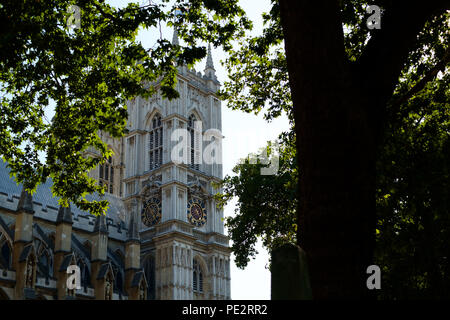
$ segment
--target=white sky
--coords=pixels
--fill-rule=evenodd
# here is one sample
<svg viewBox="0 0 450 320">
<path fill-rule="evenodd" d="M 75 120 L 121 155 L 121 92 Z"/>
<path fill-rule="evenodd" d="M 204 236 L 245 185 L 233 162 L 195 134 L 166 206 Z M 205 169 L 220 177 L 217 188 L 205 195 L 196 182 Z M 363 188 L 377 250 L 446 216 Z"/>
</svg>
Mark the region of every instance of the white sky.
<svg viewBox="0 0 450 320">
<path fill-rule="evenodd" d="M 281 132 L 289 128 L 287 117 L 280 118 L 273 121 L 269 124 L 263 119 L 261 115 L 248 114 L 226 108 L 226 101 L 224 101 L 222 110 L 223 118 L 222 126 L 224 136 L 227 137 L 223 140 L 224 170 L 224 174 L 232 174 L 232 169 L 240 159 L 264 146 L 266 141 L 276 139 Z M 270 299 L 270 273 L 266 268 L 269 258 L 267 251 L 259 244 L 257 247 L 258 254 L 255 260 L 251 260 L 248 265 L 244 270 L 238 269 L 235 265 L 233 260 L 231 266 L 231 298 L 236 300 L 241 299 Z M 262 29 L 262 24 L 261 13 L 266 12 L 270 10 L 270 0 L 241 0 L 240 4 L 254 24 L 253 32 L 260 33 Z M 227 80 L 227 74 L 222 65 L 216 62 L 220 60 L 225 60 L 225 54 L 219 50 L 215 50 L 214 55 L 218 77 L 221 82 Z M 229 216 L 234 214 L 234 203 L 230 203 L 225 209 L 225 216 Z M 241 137 L 246 137 L 243 144 Z"/>
</svg>

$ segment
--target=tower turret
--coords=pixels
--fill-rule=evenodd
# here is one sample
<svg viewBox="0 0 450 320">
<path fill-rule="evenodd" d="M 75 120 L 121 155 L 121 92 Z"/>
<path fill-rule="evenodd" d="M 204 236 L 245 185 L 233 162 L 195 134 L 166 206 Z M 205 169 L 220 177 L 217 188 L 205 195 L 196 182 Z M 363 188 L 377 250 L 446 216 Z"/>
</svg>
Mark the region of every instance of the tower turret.
<svg viewBox="0 0 450 320">
<path fill-rule="evenodd" d="M 176 27 L 174 27 L 173 35 L 172 40 L 172 44 L 175 45 L 179 45 L 179 42 L 178 31 Z"/>
<path fill-rule="evenodd" d="M 63 262 L 67 255 L 71 253 L 72 223 L 73 225 L 72 214 L 71 210 L 70 205 L 67 207 L 60 206 L 57 216 L 56 223 L 55 246 L 55 250 L 54 254 L 55 258 L 54 269 L 54 274 L 57 279 L 57 291 L 58 299 L 65 299 L 67 295 L 67 270 L 68 269 L 64 270 Z"/>
<path fill-rule="evenodd" d="M 217 78 L 212 55 L 211 46 L 212 45 L 208 44 L 207 56 L 206 63 L 204 71 L 204 77 L 203 77 L 207 82 L 207 84 L 208 88 L 215 92 L 219 89 L 220 84 Z"/>
<path fill-rule="evenodd" d="M 206 63 L 204 71 L 206 77 L 215 80 L 217 80 L 215 73 L 216 71 L 214 67 L 214 63 L 213 61 L 211 49 L 211 45 L 209 44 L 208 43 L 207 58 Z"/>
<path fill-rule="evenodd" d="M 34 295 L 34 287 L 36 276 L 36 258 L 32 241 L 33 231 L 33 217 L 34 213 L 32 196 L 23 187 L 20 197 L 17 209 L 17 213 L 15 227 L 13 261 L 13 267 L 16 273 L 15 298 L 17 300 L 32 298 Z"/>
<path fill-rule="evenodd" d="M 101 300 L 105 299 L 105 276 L 100 273 L 105 273 L 104 269 L 107 262 L 108 233 L 106 222 L 106 215 L 99 215 L 96 219 L 93 232 L 94 232 L 92 239 L 91 266 L 92 270 L 91 277 L 91 281 L 94 286 L 96 299 L 100 299 Z"/>
<path fill-rule="evenodd" d="M 128 228 L 127 239 L 125 246 L 125 282 L 126 290 L 128 294 L 130 300 L 136 300 L 140 298 L 140 290 L 139 286 L 133 285 L 133 280 L 137 273 L 141 272 L 140 267 L 140 239 L 138 227 L 133 213 L 132 212 Z M 144 294 L 146 297 L 146 290 L 144 290 Z"/>
</svg>

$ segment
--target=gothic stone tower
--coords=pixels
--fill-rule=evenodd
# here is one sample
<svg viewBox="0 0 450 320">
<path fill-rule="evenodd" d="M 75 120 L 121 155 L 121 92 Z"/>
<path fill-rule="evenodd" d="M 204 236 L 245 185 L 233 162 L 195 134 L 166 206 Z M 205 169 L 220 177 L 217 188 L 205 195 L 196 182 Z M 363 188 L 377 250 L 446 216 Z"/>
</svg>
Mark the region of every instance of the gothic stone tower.
<svg viewBox="0 0 450 320">
<path fill-rule="evenodd" d="M 220 190 L 214 187 L 214 182 L 219 182 L 222 177 L 221 153 L 215 150 L 212 155 L 215 161 L 203 161 L 203 152 L 207 151 L 210 143 L 221 143 L 221 137 L 211 138 L 208 132 L 221 130 L 221 103 L 216 94 L 220 84 L 216 77 L 210 47 L 203 75 L 184 66 L 178 66 L 177 88 L 181 98 L 170 101 L 162 98 L 159 92 L 148 100 L 138 97 L 129 102 L 128 134 L 123 140 L 122 145 L 124 164 L 121 174 L 123 198 L 129 221 L 138 221 L 141 244 L 141 262 L 148 284 L 148 299 L 230 299 L 230 251 L 228 247 L 228 239 L 224 234 L 223 211 L 218 209 L 212 196 Z M 187 146 L 181 154 L 185 161 L 174 159 L 174 148 L 180 145 L 181 140 Z M 186 132 L 186 136 L 179 136 L 176 132 Z M 173 42 L 178 41 L 175 31 Z M 201 128 L 196 126 L 201 121 Z"/>
</svg>

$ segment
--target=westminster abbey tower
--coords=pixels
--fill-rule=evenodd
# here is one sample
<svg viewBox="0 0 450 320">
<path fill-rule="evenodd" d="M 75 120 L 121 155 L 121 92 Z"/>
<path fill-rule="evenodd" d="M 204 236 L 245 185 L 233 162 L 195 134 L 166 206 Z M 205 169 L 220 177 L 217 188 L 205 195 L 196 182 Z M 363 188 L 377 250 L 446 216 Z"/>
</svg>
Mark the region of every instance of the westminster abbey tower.
<svg viewBox="0 0 450 320">
<path fill-rule="evenodd" d="M 49 189 L 52 181 L 42 184 L 32 198 L 11 180 L 5 162 L 0 164 L 0 299 L 230 299 L 230 251 L 227 238 L 224 234 L 223 211 L 217 208 L 213 195 L 219 191 L 214 185 L 222 179 L 221 152 L 217 153 L 214 162 L 204 162 L 202 155 L 210 140 L 204 138 L 209 129 L 221 132 L 221 103 L 216 94 L 220 85 L 216 77 L 211 51 L 209 47 L 204 74 L 178 65 L 177 89 L 181 97 L 171 101 L 164 99 L 157 93 L 149 99 L 138 97 L 128 102 L 128 134 L 119 140 L 104 136 L 104 140 L 115 154 L 90 175 L 107 189 L 105 197 L 111 204 L 106 217 L 94 217 L 73 206 L 67 209 L 59 208 Z M 71 263 L 80 266 L 83 288 L 71 291 L 65 287 L 66 269 Z M 187 148 L 183 151 L 185 161 L 176 161 L 173 150 L 180 144 L 176 132 L 184 129 Z M 179 41 L 175 30 L 173 42 Z"/>
</svg>

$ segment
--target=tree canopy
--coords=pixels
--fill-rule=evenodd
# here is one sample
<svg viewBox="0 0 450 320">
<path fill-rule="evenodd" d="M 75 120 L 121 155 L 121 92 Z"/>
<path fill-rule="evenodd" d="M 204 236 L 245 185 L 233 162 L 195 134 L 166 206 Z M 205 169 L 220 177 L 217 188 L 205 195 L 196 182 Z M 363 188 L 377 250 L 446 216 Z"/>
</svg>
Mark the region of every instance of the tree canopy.
<svg viewBox="0 0 450 320">
<path fill-rule="evenodd" d="M 136 96 L 149 97 L 159 88 L 164 98 L 175 98 L 179 95 L 174 88 L 176 80 L 176 63 L 191 65 L 206 55 L 204 41 L 229 48 L 231 39 L 239 36 L 250 24 L 236 1 L 174 1 L 171 7 L 166 0 L 156 4 L 150 4 L 139 7 L 135 2 L 120 9 L 108 5 L 104 0 L 56 1 L 19 1 L 1 1 L 0 16 L 3 26 L 0 36 L 0 89 L 2 94 L 0 104 L 0 155 L 8 164 L 15 179 L 31 192 L 48 178 L 53 180 L 52 191 L 66 207 L 69 200 L 81 208 L 95 214 L 102 214 L 107 207 L 106 201 L 87 201 L 84 196 L 95 192 L 103 195 L 104 189 L 88 176 L 88 172 L 110 156 L 111 152 L 100 138 L 98 133 L 103 132 L 115 138 L 123 136 L 126 130 L 127 111 L 126 101 Z M 163 23 L 176 27 L 186 46 L 175 45 L 160 36 L 152 48 L 146 49 L 135 39 L 139 28 L 157 28 Z M 80 28 L 69 29 L 67 22 L 71 15 L 69 5 L 77 5 L 81 11 Z M 53 105 L 55 113 L 53 119 L 45 119 L 45 111 Z M 97 153 L 99 157 L 85 157 L 84 153 L 90 148 Z"/>
</svg>

